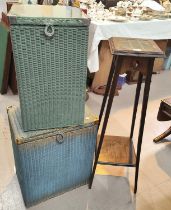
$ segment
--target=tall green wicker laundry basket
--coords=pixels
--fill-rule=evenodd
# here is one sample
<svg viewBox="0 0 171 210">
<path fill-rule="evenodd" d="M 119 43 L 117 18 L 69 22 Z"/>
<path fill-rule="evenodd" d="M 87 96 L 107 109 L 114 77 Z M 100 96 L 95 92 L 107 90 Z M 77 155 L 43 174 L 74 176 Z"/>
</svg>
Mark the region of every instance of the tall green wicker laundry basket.
<svg viewBox="0 0 171 210">
<path fill-rule="evenodd" d="M 89 20 L 82 14 L 80 9 L 76 8 L 61 6 L 23 5 L 13 5 L 13 6 L 9 14 L 13 50 L 15 62 L 18 84 L 23 128 L 25 131 L 41 129 L 45 129 L 83 124 L 84 116 L 84 111 L 87 68 L 87 55 Z"/>
</svg>

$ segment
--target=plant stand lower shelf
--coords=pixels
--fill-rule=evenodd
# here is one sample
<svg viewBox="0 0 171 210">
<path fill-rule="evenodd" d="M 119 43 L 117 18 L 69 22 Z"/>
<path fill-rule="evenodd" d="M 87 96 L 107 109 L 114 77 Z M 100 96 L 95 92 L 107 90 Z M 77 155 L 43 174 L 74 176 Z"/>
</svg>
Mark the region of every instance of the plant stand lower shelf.
<svg viewBox="0 0 171 210">
<path fill-rule="evenodd" d="M 131 141 L 129 137 L 117 136 L 107 136 L 107 134 L 104 138 L 103 146 L 102 146 L 98 161 L 98 164 L 109 165 L 123 166 L 127 165 L 129 167 L 135 167 L 136 163 L 136 158 L 135 151 L 132 140 Z M 99 141 L 99 136 L 98 139 Z"/>
</svg>

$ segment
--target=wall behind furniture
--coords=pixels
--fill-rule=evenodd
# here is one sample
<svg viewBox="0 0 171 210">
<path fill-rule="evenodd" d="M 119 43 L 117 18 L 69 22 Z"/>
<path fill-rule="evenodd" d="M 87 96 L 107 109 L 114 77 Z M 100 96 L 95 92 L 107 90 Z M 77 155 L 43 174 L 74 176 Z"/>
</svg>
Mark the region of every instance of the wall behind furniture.
<svg viewBox="0 0 171 210">
<path fill-rule="evenodd" d="M 1 19 L 1 14 L 2 12 L 6 12 L 6 0 L 0 0 L 0 21 Z"/>
</svg>

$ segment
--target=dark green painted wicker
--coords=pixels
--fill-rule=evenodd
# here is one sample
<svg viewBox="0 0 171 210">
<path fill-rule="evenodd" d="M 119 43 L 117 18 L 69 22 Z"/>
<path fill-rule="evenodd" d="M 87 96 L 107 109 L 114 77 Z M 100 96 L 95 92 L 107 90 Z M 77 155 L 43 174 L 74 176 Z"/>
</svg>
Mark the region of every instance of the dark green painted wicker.
<svg viewBox="0 0 171 210">
<path fill-rule="evenodd" d="M 85 94 L 86 84 L 87 62 L 88 30 L 89 21 L 85 19 L 45 18 L 33 18 L 19 17 L 10 17 L 12 41 L 17 76 L 21 109 L 23 126 L 25 131 L 31 130 L 70 126 L 81 124 L 83 124 L 84 116 Z"/>
</svg>

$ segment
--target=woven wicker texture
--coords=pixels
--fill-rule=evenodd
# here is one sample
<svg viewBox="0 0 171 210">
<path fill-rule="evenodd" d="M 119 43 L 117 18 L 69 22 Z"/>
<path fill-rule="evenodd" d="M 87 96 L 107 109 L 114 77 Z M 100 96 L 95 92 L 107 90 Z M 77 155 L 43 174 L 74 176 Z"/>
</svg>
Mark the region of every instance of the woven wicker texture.
<svg viewBox="0 0 171 210">
<path fill-rule="evenodd" d="M 15 160 L 16 169 L 21 189 L 26 206 L 30 206 L 55 195 L 63 193 L 66 191 L 70 190 L 87 183 L 89 179 L 91 173 L 93 158 L 96 142 L 97 128 L 96 119 L 90 123 L 84 127 L 80 127 L 80 129 L 74 130 L 74 128 L 68 132 L 64 132 L 65 134 L 63 139 L 63 143 L 58 143 L 58 136 L 53 134 L 47 138 L 45 134 L 41 139 L 37 140 L 37 132 L 35 141 L 30 142 L 17 145 L 16 143 L 16 139 L 19 138 L 22 133 L 22 127 L 18 126 L 21 120 L 20 113 L 17 109 L 9 109 L 8 113 Z M 59 137 L 61 135 L 62 129 L 59 133 Z M 33 132 L 31 134 L 33 137 Z"/>
<path fill-rule="evenodd" d="M 53 18 L 45 18 L 29 17 L 15 17 L 11 16 L 10 19 L 10 23 L 16 25 L 14 24 L 19 25 L 51 25 L 65 26 L 67 27 L 72 26 L 76 27 L 79 26 L 83 27 L 84 26 L 89 26 L 90 22 L 90 20 L 88 19 L 67 18 L 57 18 L 59 19 Z"/>
<path fill-rule="evenodd" d="M 98 120 L 97 116 L 92 113 L 90 109 L 86 106 L 85 107 L 85 113 L 84 120 L 84 124 L 82 125 L 71 127 L 62 128 L 58 128 L 46 130 L 39 130 L 35 131 L 23 132 L 22 126 L 21 115 L 21 111 L 19 107 L 13 106 L 11 106 L 7 108 L 7 111 L 11 111 L 9 112 L 12 113 L 12 117 L 10 117 L 10 121 L 13 126 L 14 133 L 16 138 L 16 144 L 20 144 L 27 143 L 34 141 L 39 140 L 43 138 L 48 138 L 54 136 L 55 136 L 60 133 L 61 133 L 64 135 L 69 132 L 75 132 L 81 128 L 84 128 L 93 126 L 96 124 L 98 124 Z"/>
<path fill-rule="evenodd" d="M 52 26 L 54 30 L 54 36 L 50 38 L 45 35 L 45 25 L 11 25 L 11 29 L 13 49 L 16 68 L 17 77 L 21 109 L 23 128 L 26 131 L 40 129 L 44 129 L 69 126 L 83 124 L 84 116 L 84 105 L 86 84 L 87 62 L 88 29 L 88 26 L 75 26 L 70 27 L 62 26 Z"/>
</svg>

